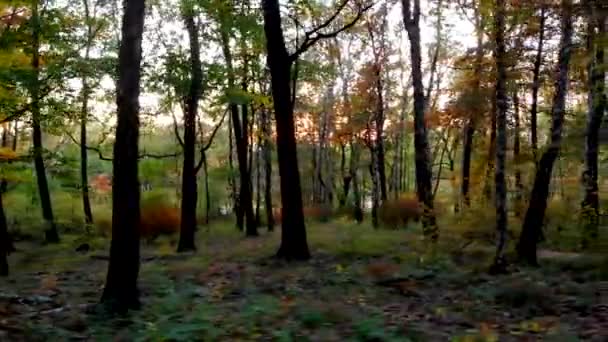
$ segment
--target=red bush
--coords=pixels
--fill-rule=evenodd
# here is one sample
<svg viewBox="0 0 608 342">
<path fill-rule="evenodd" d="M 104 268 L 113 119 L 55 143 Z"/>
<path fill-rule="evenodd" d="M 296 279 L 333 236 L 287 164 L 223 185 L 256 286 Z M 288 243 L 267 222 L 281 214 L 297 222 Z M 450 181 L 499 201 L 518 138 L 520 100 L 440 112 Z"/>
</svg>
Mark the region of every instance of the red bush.
<svg viewBox="0 0 608 342">
<path fill-rule="evenodd" d="M 410 220 L 418 222 L 422 216 L 423 212 L 423 207 L 414 196 L 405 196 L 400 198 L 387 200 L 383 202 L 378 211 L 378 217 L 380 222 L 385 225 L 394 228 L 399 228 L 406 227 Z"/>
<path fill-rule="evenodd" d="M 164 204 L 148 204 L 141 207 L 141 214 L 140 223 L 138 227 L 141 238 L 151 241 L 162 235 L 172 235 L 180 231 L 180 227 L 181 217 L 179 208 L 172 207 Z M 102 233 L 110 235 L 112 228 L 111 218 L 100 218 L 96 220 L 96 225 Z"/>
</svg>

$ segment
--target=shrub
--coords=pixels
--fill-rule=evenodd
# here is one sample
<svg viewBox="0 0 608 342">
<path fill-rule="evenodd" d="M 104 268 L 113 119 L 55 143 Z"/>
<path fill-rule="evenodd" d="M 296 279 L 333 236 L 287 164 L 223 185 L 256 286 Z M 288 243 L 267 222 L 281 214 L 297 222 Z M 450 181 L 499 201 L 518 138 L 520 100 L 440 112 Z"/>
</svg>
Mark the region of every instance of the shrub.
<svg viewBox="0 0 608 342">
<path fill-rule="evenodd" d="M 140 232 L 140 236 L 151 242 L 161 235 L 172 235 L 179 231 L 180 227 L 181 218 L 179 209 L 159 202 L 148 202 L 144 204 L 142 202 L 140 223 L 138 228 Z M 111 235 L 112 226 L 111 217 L 105 216 L 96 219 L 95 223 L 99 231 L 105 236 Z"/>
<path fill-rule="evenodd" d="M 423 213 L 423 208 L 414 195 L 407 195 L 396 199 L 388 200 L 383 202 L 378 211 L 378 217 L 380 222 L 385 225 L 396 229 L 406 227 L 411 220 L 418 223 Z"/>
</svg>

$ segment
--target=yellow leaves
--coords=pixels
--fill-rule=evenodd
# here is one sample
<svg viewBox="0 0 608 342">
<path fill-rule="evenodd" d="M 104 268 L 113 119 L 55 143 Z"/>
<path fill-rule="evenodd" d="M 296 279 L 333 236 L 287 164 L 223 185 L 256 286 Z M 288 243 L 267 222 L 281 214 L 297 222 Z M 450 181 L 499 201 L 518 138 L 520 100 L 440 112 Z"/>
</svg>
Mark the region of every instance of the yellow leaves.
<svg viewBox="0 0 608 342">
<path fill-rule="evenodd" d="M 4 50 L 0 50 L 0 68 L 13 68 L 26 69 L 30 67 L 31 60 L 28 56 L 21 52 L 16 50 L 10 51 Z"/>
<path fill-rule="evenodd" d="M 17 153 L 11 149 L 10 148 L 0 147 L 0 161 L 11 161 L 17 159 L 18 157 Z"/>
</svg>

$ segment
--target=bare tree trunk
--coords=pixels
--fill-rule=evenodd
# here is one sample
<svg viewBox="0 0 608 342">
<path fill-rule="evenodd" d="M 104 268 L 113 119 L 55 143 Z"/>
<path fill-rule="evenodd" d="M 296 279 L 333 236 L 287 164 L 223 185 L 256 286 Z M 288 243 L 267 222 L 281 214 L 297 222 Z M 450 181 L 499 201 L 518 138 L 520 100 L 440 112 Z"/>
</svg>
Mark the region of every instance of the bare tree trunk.
<svg viewBox="0 0 608 342">
<path fill-rule="evenodd" d="M 562 11 L 561 20 L 562 31 L 555 83 L 555 92 L 553 100 L 552 115 L 551 138 L 549 145 L 539 161 L 531 194 L 528 209 L 526 213 L 521 233 L 517 247 L 519 258 L 532 265 L 537 265 L 537 245 L 540 235 L 546 209 L 552 170 L 560 151 L 565 110 L 565 104 L 568 87 L 568 77 L 570 57 L 572 52 L 572 36 L 573 32 L 572 13 L 572 0 L 561 0 Z"/>
<path fill-rule="evenodd" d="M 125 2 L 119 58 L 119 73 L 117 95 L 117 104 L 118 110 L 116 136 L 114 147 L 113 171 L 112 216 L 112 237 L 107 278 L 101 301 L 107 305 L 110 310 L 119 313 L 140 307 L 139 294 L 137 283 L 140 261 L 140 239 L 138 227 L 140 220 L 140 190 L 138 176 L 139 109 L 141 49 L 145 12 L 145 0 L 131 0 Z"/>
<path fill-rule="evenodd" d="M 32 131 L 35 169 L 43 217 L 46 225 L 45 232 L 45 241 L 49 243 L 55 243 L 59 242 L 59 237 L 54 218 L 43 156 L 40 104 L 40 81 L 39 77 L 40 71 L 40 25 L 39 4 L 38 0 L 36 0 L 33 5 L 31 23 L 32 21 L 32 49 L 33 53 L 32 58 L 32 67 L 34 74 L 34 79 L 30 87 L 31 102 L 32 122 Z"/>
<path fill-rule="evenodd" d="M 532 89 L 532 98 L 530 118 L 531 144 L 535 163 L 537 163 L 538 140 L 537 129 L 538 93 L 541 85 L 540 74 L 543 56 L 546 15 L 546 6 L 542 5 L 541 7 L 539 29 L 539 36 L 535 59 L 534 62 Z"/>
<path fill-rule="evenodd" d="M 598 173 L 599 130 L 608 104 L 605 91 L 605 65 L 604 52 L 605 48 L 600 42 L 607 37 L 607 16 L 594 14 L 600 9 L 591 9 L 588 25 L 588 53 L 590 58 L 589 77 L 588 111 L 585 147 L 585 169 L 582 176 L 585 195 L 581 204 L 585 229 L 583 233 L 583 247 L 587 247 L 590 241 L 597 238 L 599 230 L 599 198 Z"/>
<path fill-rule="evenodd" d="M 495 6 L 494 20 L 495 50 L 495 59 L 497 75 L 495 93 L 496 110 L 492 115 L 496 117 L 496 126 L 497 140 L 495 154 L 496 159 L 495 182 L 496 226 L 496 252 L 493 264 L 490 269 L 491 274 L 506 273 L 506 261 L 504 255 L 506 246 L 508 218 L 507 213 L 507 187 L 505 174 L 506 166 L 507 136 L 506 128 L 508 104 L 506 89 L 507 78 L 505 37 L 504 39 L 506 9 L 505 0 L 497 0 Z"/>
<path fill-rule="evenodd" d="M 424 107 L 425 105 L 424 90 L 422 82 L 420 40 L 420 29 L 419 25 L 420 13 L 420 0 L 413 0 L 413 10 L 411 4 L 411 0 L 402 0 L 403 18 L 410 42 L 410 54 L 412 62 L 412 74 L 414 89 L 414 137 L 416 168 L 416 179 L 418 200 L 424 205 L 424 213 L 422 222 L 425 237 L 434 242 L 438 240 L 439 231 L 435 215 L 432 194 L 432 178 L 430 160 L 430 155 L 425 119 Z"/>
<path fill-rule="evenodd" d="M 202 91 L 202 84 L 203 80 L 200 57 L 200 51 L 198 35 L 198 28 L 195 22 L 194 13 L 192 8 L 184 8 L 183 18 L 188 33 L 190 45 L 190 68 L 191 76 L 189 93 L 186 102 L 184 117 L 183 161 L 180 235 L 177 251 L 183 252 L 196 250 L 195 239 L 195 233 L 197 224 L 196 211 L 197 197 L 197 182 L 195 162 L 196 128 L 197 115 L 199 99 Z"/>
<path fill-rule="evenodd" d="M 297 155 L 292 97 L 295 92 L 291 87 L 290 79 L 292 62 L 292 58 L 287 51 L 281 25 L 281 14 L 278 0 L 262 0 L 268 62 L 271 76 L 271 85 L 276 122 L 278 155 L 282 208 L 281 245 L 277 253 L 277 257 L 290 260 L 306 260 L 310 258 L 303 212 L 302 197 Z"/>
</svg>

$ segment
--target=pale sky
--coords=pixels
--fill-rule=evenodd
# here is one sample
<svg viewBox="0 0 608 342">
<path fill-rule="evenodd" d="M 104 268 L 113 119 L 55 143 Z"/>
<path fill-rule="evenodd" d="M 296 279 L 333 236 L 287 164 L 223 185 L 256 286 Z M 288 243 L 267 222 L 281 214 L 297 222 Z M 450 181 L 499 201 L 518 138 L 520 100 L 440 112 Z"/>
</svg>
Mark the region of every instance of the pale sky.
<svg viewBox="0 0 608 342">
<path fill-rule="evenodd" d="M 455 49 L 462 51 L 475 46 L 474 29 L 472 24 L 453 10 L 444 10 L 446 21 L 450 26 L 448 31 L 450 44 Z M 432 22 L 434 18 L 425 17 L 429 12 L 427 0 L 422 0 L 422 9 L 423 17 L 420 22 L 421 28 L 422 50 L 423 64 L 428 64 L 428 45 L 434 41 L 435 30 Z M 164 35 L 168 35 L 175 39 L 177 31 L 184 44 L 188 44 L 181 21 L 171 23 L 163 22 L 161 27 L 156 25 L 153 19 L 147 18 L 146 28 L 160 29 Z M 143 48 L 145 64 L 147 56 L 158 53 L 158 44 L 154 41 L 156 34 L 147 30 L 144 35 Z M 159 101 L 162 95 L 141 92 L 140 102 L 142 109 L 150 109 L 154 112 L 158 107 Z M 388 18 L 391 30 L 402 22 L 401 5 L 398 1 L 390 10 Z M 395 33 L 391 31 L 388 44 L 399 44 L 405 56 L 409 56 L 409 39 L 400 40 Z M 115 112 L 115 103 L 106 103 L 97 102 L 92 110 L 100 115 Z M 209 60 L 222 53 L 217 47 L 203 46 L 203 60 Z M 163 125 L 172 123 L 172 116 L 168 114 L 157 118 L 156 123 Z M 111 89 L 115 86 L 110 78 L 105 77 L 101 85 L 104 89 Z M 181 110 L 177 109 L 175 114 L 179 119 L 182 115 Z M 449 81 L 449 75 L 444 76 L 444 82 Z M 409 63 L 409 57 L 406 57 L 406 62 Z M 427 76 L 423 81 L 427 82 Z"/>
</svg>

